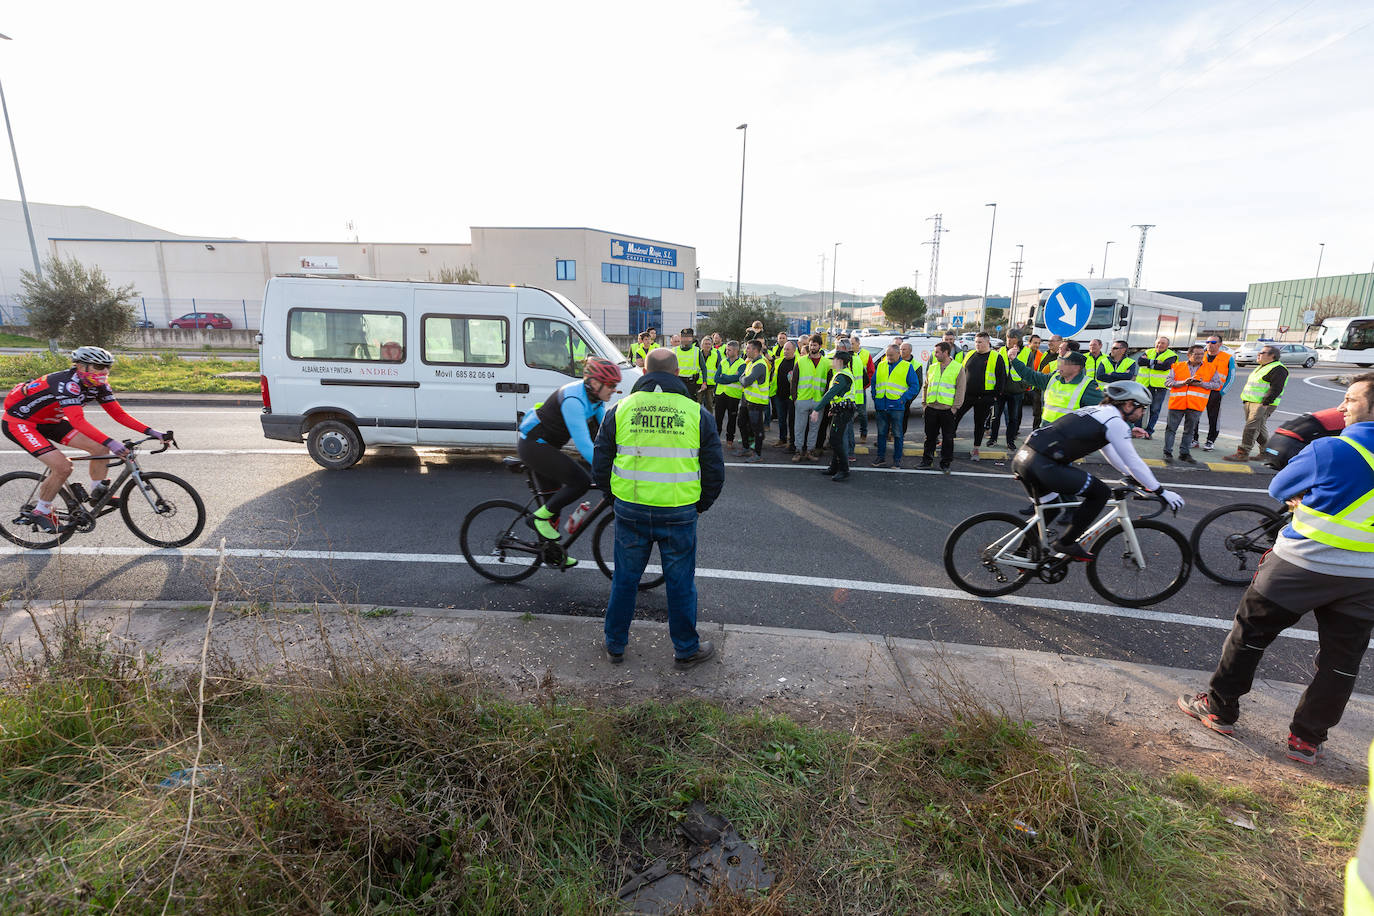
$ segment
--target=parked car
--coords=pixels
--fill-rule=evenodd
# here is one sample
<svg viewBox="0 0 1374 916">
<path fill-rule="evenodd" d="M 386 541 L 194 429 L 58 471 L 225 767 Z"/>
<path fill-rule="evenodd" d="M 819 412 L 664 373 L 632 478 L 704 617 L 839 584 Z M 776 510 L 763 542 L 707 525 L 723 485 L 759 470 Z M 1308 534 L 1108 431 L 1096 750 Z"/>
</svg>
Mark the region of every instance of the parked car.
<svg viewBox="0 0 1374 916">
<path fill-rule="evenodd" d="M 233 325 L 231 320 L 225 315 L 221 313 L 194 312 L 185 314 L 169 322 L 169 327 L 183 329 L 232 329 Z"/>
<path fill-rule="evenodd" d="M 1247 342 L 1234 353 L 1234 360 L 1237 365 L 1247 365 L 1256 363 L 1259 349 L 1265 346 L 1273 346 L 1279 350 L 1279 360 L 1284 366 L 1310 368 L 1317 363 L 1317 354 L 1314 349 L 1302 344 L 1284 344 L 1272 341 Z"/>
<path fill-rule="evenodd" d="M 153 321 L 146 319 L 139 319 L 134 321 L 133 326 L 136 329 L 151 329 L 155 327 Z"/>
</svg>

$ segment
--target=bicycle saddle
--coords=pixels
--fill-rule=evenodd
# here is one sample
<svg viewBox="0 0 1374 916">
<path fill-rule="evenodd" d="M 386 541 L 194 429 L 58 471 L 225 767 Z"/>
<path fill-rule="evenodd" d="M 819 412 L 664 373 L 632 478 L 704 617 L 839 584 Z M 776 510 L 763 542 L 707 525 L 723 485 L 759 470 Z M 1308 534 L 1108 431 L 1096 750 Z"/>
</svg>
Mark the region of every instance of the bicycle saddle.
<svg viewBox="0 0 1374 916">
<path fill-rule="evenodd" d="M 515 457 L 507 456 L 502 459 L 502 465 L 509 471 L 513 473 L 523 473 L 526 467 L 524 462 Z"/>
</svg>

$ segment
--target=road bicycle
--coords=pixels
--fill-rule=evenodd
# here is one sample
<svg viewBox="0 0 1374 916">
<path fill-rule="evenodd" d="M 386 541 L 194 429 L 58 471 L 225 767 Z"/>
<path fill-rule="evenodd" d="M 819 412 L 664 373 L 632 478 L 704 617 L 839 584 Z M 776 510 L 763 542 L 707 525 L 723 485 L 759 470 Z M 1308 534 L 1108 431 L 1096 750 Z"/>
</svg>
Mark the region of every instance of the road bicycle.
<svg viewBox="0 0 1374 916">
<path fill-rule="evenodd" d="M 1161 602 L 1180 591 L 1191 574 L 1192 555 L 1185 537 L 1174 527 L 1152 520 L 1168 507 L 1162 498 L 1141 488 L 1133 482 L 1114 481 L 1107 511 L 1087 529 L 1078 542 L 1095 555 L 1085 566 L 1091 587 L 1110 602 L 1129 607 L 1141 607 Z M 1048 546 L 1053 541 L 1045 521 L 1045 511 L 1054 508 L 1066 513 L 1082 504 L 1077 500 L 1034 505 L 1029 519 L 1005 512 L 987 512 L 972 516 L 955 527 L 946 540 L 943 557 L 946 572 L 958 587 L 977 596 L 993 597 L 1012 593 L 1033 580 L 1055 585 L 1066 578 L 1072 559 Z M 1158 510 L 1134 519 L 1129 512 L 1130 500 L 1157 500 Z"/>
<path fill-rule="evenodd" d="M 202 532 L 206 519 L 205 504 L 192 486 L 177 476 L 159 471 L 143 471 L 137 453 L 143 442 L 161 441 L 161 447 L 144 455 L 157 455 L 176 445 L 170 430 L 162 441 L 151 437 L 124 441 L 126 455 L 108 458 L 110 467 L 124 469 L 100 497 L 93 502 L 82 483 L 64 483 L 53 503 L 60 525 L 57 532 L 46 531 L 31 517 L 41 485 L 48 472 L 18 471 L 0 475 L 0 536 L 27 549 L 50 549 L 71 539 L 75 534 L 93 531 L 99 518 L 118 511 L 129 529 L 140 539 L 156 547 L 171 548 L 187 545 Z M 95 456 L 82 456 L 72 461 L 90 461 Z"/>
<path fill-rule="evenodd" d="M 541 490 L 533 472 L 518 458 L 505 456 L 501 464 L 512 473 L 524 475 L 532 497 L 523 505 L 512 500 L 496 499 L 482 502 L 469 511 L 463 520 L 460 533 L 460 547 L 465 560 L 476 572 L 492 581 L 510 583 L 521 581 L 534 574 L 542 564 L 566 571 L 565 560 L 573 544 L 587 531 L 593 531 L 593 555 L 598 566 L 609 579 L 613 573 L 614 545 L 613 512 L 607 513 L 613 499 L 603 493 L 574 530 L 568 533 L 557 518 L 550 523 L 565 532 L 558 541 L 546 540 L 535 529 L 533 512 L 545 503 L 557 490 Z M 664 574 L 653 575 L 646 571 L 639 584 L 639 590 L 648 590 L 663 583 Z"/>
<path fill-rule="evenodd" d="M 1205 515 L 1192 530 L 1190 542 L 1198 569 L 1205 575 L 1221 584 L 1244 586 L 1250 583 L 1264 554 L 1272 549 L 1280 532 L 1291 521 L 1292 513 L 1258 504 L 1241 503 L 1221 507 Z"/>
</svg>

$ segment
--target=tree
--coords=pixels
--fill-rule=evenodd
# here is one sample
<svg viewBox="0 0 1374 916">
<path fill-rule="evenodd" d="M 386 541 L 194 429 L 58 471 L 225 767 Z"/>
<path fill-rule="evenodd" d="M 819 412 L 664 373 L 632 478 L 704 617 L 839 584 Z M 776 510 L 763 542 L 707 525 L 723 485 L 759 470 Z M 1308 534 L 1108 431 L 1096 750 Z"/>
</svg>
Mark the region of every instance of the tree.
<svg viewBox="0 0 1374 916">
<path fill-rule="evenodd" d="M 885 317 L 900 328 L 907 328 L 923 321 L 926 313 L 926 304 L 922 297 L 912 287 L 900 287 L 887 292 L 882 301 L 882 310 Z"/>
<path fill-rule="evenodd" d="M 477 270 L 469 264 L 459 268 L 454 268 L 447 266 L 442 266 L 439 271 L 438 282 L 452 284 L 479 284 L 480 282 Z M 428 279 L 434 280 L 432 272 Z"/>
<path fill-rule="evenodd" d="M 130 300 L 137 294 L 132 283 L 113 290 L 107 278 L 98 266 L 87 267 L 74 258 L 64 259 L 52 255 L 45 263 L 41 279 L 29 270 L 20 271 L 22 291 L 18 299 L 27 312 L 30 328 L 38 335 L 70 346 L 85 345 L 113 347 L 128 339 L 136 317 L 135 307 Z"/>
<path fill-rule="evenodd" d="M 765 343 L 776 335 L 778 331 L 787 329 L 788 320 L 781 310 L 777 296 L 761 296 L 753 294 L 742 294 L 738 296 L 728 291 L 723 297 L 722 305 L 701 321 L 697 332 L 699 336 L 709 333 L 719 332 L 725 340 L 743 340 L 746 331 L 756 319 L 763 322 Z"/>
<path fill-rule="evenodd" d="M 1350 317 L 1362 314 L 1362 310 L 1360 304 L 1352 298 L 1336 295 L 1329 295 L 1318 299 L 1310 306 L 1316 313 L 1316 319 L 1313 326 L 1321 326 L 1327 318 L 1340 317 Z"/>
</svg>

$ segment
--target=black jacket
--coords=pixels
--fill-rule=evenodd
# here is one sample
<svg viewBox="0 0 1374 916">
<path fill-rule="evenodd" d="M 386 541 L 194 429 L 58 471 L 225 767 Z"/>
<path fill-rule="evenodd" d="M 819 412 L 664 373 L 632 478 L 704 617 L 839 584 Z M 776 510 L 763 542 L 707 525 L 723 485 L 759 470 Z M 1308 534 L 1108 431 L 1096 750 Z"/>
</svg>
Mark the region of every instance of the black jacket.
<svg viewBox="0 0 1374 916">
<path fill-rule="evenodd" d="M 700 447 L 698 453 L 701 478 L 701 496 L 696 506 L 698 513 L 707 511 L 720 494 L 725 479 L 725 465 L 723 451 L 713 416 L 704 407 L 700 407 Z M 612 468 L 616 451 L 616 407 L 612 406 L 606 413 L 595 442 L 593 466 L 593 479 L 605 495 L 610 496 Z M 633 387 L 631 393 L 646 390 L 658 390 L 679 394 L 690 399 L 686 386 L 676 374 L 662 372 L 652 372 L 644 375 Z"/>
</svg>

